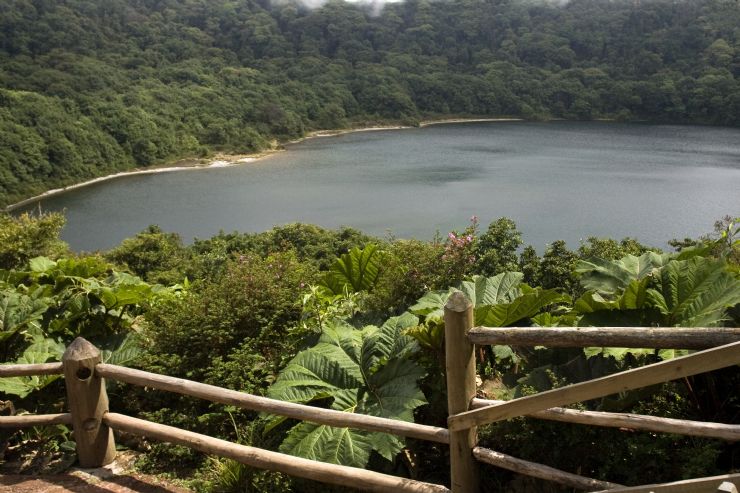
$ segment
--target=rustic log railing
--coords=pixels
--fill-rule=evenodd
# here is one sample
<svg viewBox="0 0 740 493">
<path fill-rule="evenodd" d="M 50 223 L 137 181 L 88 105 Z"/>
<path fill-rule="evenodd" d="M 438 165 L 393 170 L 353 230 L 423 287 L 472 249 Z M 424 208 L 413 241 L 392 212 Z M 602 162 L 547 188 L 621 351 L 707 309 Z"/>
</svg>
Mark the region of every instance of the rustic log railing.
<svg viewBox="0 0 740 493">
<path fill-rule="evenodd" d="M 0 365 L 0 377 L 64 374 L 70 413 L 61 414 L 9 416 L 0 417 L 0 427 L 11 428 L 60 424 L 72 424 L 81 467 L 97 467 L 110 463 L 115 455 L 113 429 L 189 447 L 202 452 L 226 457 L 251 466 L 327 483 L 380 492 L 434 492 L 473 493 L 478 491 L 477 463 L 481 462 L 588 491 L 625 491 L 645 493 L 652 491 L 732 492 L 740 482 L 740 473 L 665 484 L 628 487 L 563 471 L 477 446 L 477 426 L 521 416 L 564 422 L 717 438 L 730 441 L 740 440 L 740 425 L 689 421 L 631 414 L 582 411 L 558 407 L 734 365 L 740 364 L 740 329 L 694 328 L 473 328 L 473 307 L 462 293 L 454 293 L 445 306 L 446 364 L 449 414 L 448 429 L 319 408 L 271 399 L 182 379 L 101 363 L 99 350 L 80 337 L 66 349 L 61 363 L 21 365 Z M 225 441 L 204 435 L 109 412 L 104 379 L 164 390 L 248 409 L 331 426 L 350 427 L 448 444 L 450 449 L 451 488 L 356 468 L 318 462 Z M 475 344 L 542 345 L 556 347 L 640 347 L 682 349 L 706 349 L 690 355 L 509 401 L 476 399 Z"/>
<path fill-rule="evenodd" d="M 25 376 L 40 374 L 64 374 L 70 414 L 0 417 L 0 427 L 15 428 L 63 423 L 72 424 L 79 462 L 82 467 L 98 467 L 112 462 L 116 454 L 112 431 L 116 430 L 189 447 L 199 451 L 226 457 L 251 466 L 327 483 L 348 486 L 369 491 L 389 492 L 441 493 L 451 491 L 444 486 L 384 474 L 357 468 L 319 462 L 261 449 L 237 444 L 177 428 L 109 412 L 104 378 L 168 391 L 244 408 L 332 426 L 350 427 L 423 439 L 446 444 L 450 441 L 448 429 L 388 419 L 324 409 L 256 396 L 187 380 L 101 363 L 99 350 L 83 338 L 78 338 L 67 348 L 60 363 L 29 365 L 0 365 L 0 377 Z"/>
<path fill-rule="evenodd" d="M 472 398 L 463 412 L 453 413 L 451 408 L 448 423 L 451 438 L 467 431 L 474 434 L 478 426 L 522 416 L 600 426 L 617 427 L 712 437 L 733 441 L 740 439 L 740 426 L 715 423 L 705 423 L 620 413 L 601 413 L 572 410 L 556 407 L 580 402 L 740 364 L 740 329 L 698 328 L 628 328 L 616 327 L 594 328 L 502 328 L 472 327 L 472 304 L 459 292 L 451 295 L 445 307 L 445 329 L 446 353 L 465 354 L 474 350 L 474 344 L 565 347 L 619 347 L 693 349 L 706 349 L 696 353 L 603 377 L 508 401 L 490 401 Z M 665 485 L 650 485 L 628 488 L 616 484 L 585 477 L 508 456 L 502 453 L 476 446 L 452 448 L 452 439 L 450 453 L 452 492 L 470 491 L 455 488 L 455 484 L 463 484 L 475 477 L 475 469 L 466 464 L 455 466 L 472 458 L 505 469 L 589 491 L 633 491 L 643 493 L 674 490 Z M 740 473 L 726 476 L 691 480 L 692 493 L 720 492 L 723 484 L 740 484 Z M 448 375 L 448 394 L 452 386 L 461 387 L 460 382 L 451 380 Z M 453 460 L 453 453 L 462 455 L 457 461 Z M 671 487 L 678 488 L 677 483 L 670 483 Z"/>
</svg>

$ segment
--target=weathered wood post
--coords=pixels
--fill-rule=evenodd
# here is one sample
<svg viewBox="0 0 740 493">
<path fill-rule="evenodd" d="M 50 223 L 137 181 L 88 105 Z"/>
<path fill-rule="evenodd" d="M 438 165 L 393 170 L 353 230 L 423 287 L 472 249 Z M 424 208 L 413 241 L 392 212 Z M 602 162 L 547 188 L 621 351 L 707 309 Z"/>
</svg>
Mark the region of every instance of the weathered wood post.
<svg viewBox="0 0 740 493">
<path fill-rule="evenodd" d="M 472 304 L 462 292 L 455 292 L 449 298 L 444 308 L 447 388 L 448 398 L 448 414 L 452 415 L 469 410 L 476 391 L 476 371 L 474 345 L 468 340 L 467 333 L 473 327 L 474 315 Z M 478 489 L 477 467 L 472 453 L 477 441 L 477 427 L 467 429 L 450 433 L 450 449 L 451 489 L 453 493 L 476 493 Z"/>
<path fill-rule="evenodd" d="M 69 408 L 71 414 L 77 453 L 80 466 L 85 468 L 100 467 L 113 461 L 116 454 L 112 430 L 102 422 L 102 417 L 108 410 L 108 399 L 103 379 L 95 376 L 95 365 L 101 362 L 100 350 L 83 338 L 77 337 L 66 350 L 62 358 Z"/>
</svg>

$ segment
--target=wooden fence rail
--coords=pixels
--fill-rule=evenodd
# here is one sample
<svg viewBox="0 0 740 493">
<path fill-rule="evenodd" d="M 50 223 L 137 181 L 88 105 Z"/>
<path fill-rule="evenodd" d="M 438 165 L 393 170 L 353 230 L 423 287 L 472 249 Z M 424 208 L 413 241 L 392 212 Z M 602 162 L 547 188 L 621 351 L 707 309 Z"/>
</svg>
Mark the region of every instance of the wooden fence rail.
<svg viewBox="0 0 740 493">
<path fill-rule="evenodd" d="M 628 414 L 587 412 L 554 407 L 580 402 L 722 368 L 740 363 L 740 329 L 676 328 L 627 328 L 617 327 L 595 328 L 495 328 L 466 326 L 465 330 L 470 344 L 513 345 L 563 347 L 622 347 L 688 349 L 714 348 L 683 357 L 509 401 L 488 401 L 480 399 L 471 399 L 467 410 L 456 414 L 449 412 L 448 427 L 452 436 L 467 429 L 473 430 L 480 425 L 526 415 L 543 419 L 603 426 L 624 426 L 637 429 L 711 437 L 734 441 L 740 437 L 740 426 L 715 423 L 702 423 Z M 629 490 L 616 484 L 586 478 L 542 465 L 514 458 L 498 452 L 473 446 L 469 451 L 477 460 L 520 473 L 591 491 L 598 488 L 606 491 Z M 706 487 L 692 491 L 711 493 L 722 489 L 706 489 L 711 483 L 700 478 L 696 483 Z M 659 489 L 639 489 L 640 492 L 656 491 L 674 491 L 659 484 Z M 451 467 L 454 493 L 466 491 L 454 489 L 455 468 Z M 455 383 L 448 380 L 448 388 Z M 445 313 L 447 325 L 448 312 L 446 307 Z"/>
<path fill-rule="evenodd" d="M 14 364 L 0 365 L 0 378 L 5 377 L 15 377 L 41 375 L 53 375 L 57 374 L 61 375 L 63 372 L 62 363 L 46 363 L 42 364 Z"/>
<path fill-rule="evenodd" d="M 606 427 L 620 428 L 714 438 L 730 441 L 740 441 L 740 425 L 684 420 L 626 413 L 587 411 L 556 407 L 528 414 L 527 416 L 546 420 Z M 503 404 L 508 401 L 479 399 L 475 398 L 472 402 L 471 408 L 475 409 Z"/>
<path fill-rule="evenodd" d="M 389 433 L 447 444 L 449 440 L 449 433 L 447 429 L 402 421 L 320 408 L 272 399 L 178 378 L 156 374 L 109 364 L 99 364 L 94 368 L 97 376 L 131 384 L 169 391 L 189 396 L 248 409 L 331 426 L 356 428 L 365 430 Z"/>
<path fill-rule="evenodd" d="M 190 447 L 196 450 L 229 458 L 254 467 L 281 472 L 295 476 L 374 492 L 445 493 L 451 491 L 444 486 L 392 476 L 362 469 L 324 463 L 241 445 L 172 427 L 109 412 L 104 378 L 169 391 L 253 410 L 339 427 L 350 427 L 411 437 L 447 444 L 449 440 L 449 433 L 447 429 L 389 419 L 324 409 L 261 397 L 191 381 L 102 363 L 99 350 L 83 338 L 77 338 L 66 350 L 60 363 L 36 365 L 0 365 L 0 376 L 28 376 L 36 374 L 64 374 L 70 413 L 51 415 L 28 415 L 0 417 L 0 427 L 19 428 L 33 426 L 59 424 L 72 424 L 79 462 L 82 467 L 98 467 L 112 462 L 115 456 L 115 447 L 112 431 L 117 430 Z"/>
<path fill-rule="evenodd" d="M 101 363 L 99 350 L 80 337 L 67 348 L 61 363 L 18 365 L 0 365 L 0 377 L 64 374 L 70 414 L 0 416 L 0 427 L 16 428 L 60 424 L 72 424 L 80 463 L 84 467 L 100 466 L 112 461 L 115 453 L 112 429 L 187 446 L 203 452 L 230 458 L 248 465 L 323 482 L 378 492 L 471 493 L 478 491 L 477 461 L 589 491 L 597 489 L 612 491 L 685 491 L 718 492 L 716 478 L 703 478 L 670 484 L 680 488 L 684 482 L 702 489 L 672 489 L 669 484 L 631 488 L 558 470 L 477 446 L 476 430 L 478 425 L 521 416 L 573 423 L 709 437 L 732 441 L 740 440 L 740 425 L 699 422 L 630 414 L 583 411 L 556 407 L 672 380 L 740 363 L 740 329 L 620 328 L 473 328 L 473 307 L 462 293 L 454 293 L 445 304 L 446 371 L 448 395 L 448 429 L 395 420 L 319 408 L 257 396 L 187 380 Z M 229 442 L 172 427 L 109 412 L 104 379 L 108 379 L 168 391 L 252 410 L 331 426 L 348 427 L 421 439 L 449 445 L 450 455 L 451 488 L 354 468 L 318 462 Z M 557 347 L 577 347 L 596 346 L 700 349 L 720 345 L 690 355 L 509 401 L 492 401 L 475 398 L 475 344 L 543 345 Z M 734 487 L 739 475 L 728 475 L 724 483 Z"/>
<path fill-rule="evenodd" d="M 362 469 L 319 462 L 257 448 L 237 444 L 177 428 L 113 413 L 107 413 L 103 419 L 105 424 L 114 429 L 167 442 L 186 446 L 205 453 L 226 457 L 257 468 L 266 469 L 313 480 L 372 491 L 384 492 L 446 493 L 450 491 L 446 487 L 388 475 Z"/>
<path fill-rule="evenodd" d="M 564 347 L 617 347 L 675 349 L 705 349 L 732 343 L 740 340 L 740 328 L 689 328 L 667 327 L 652 328 L 640 327 L 555 327 L 551 328 L 533 327 L 508 327 L 504 328 L 476 327 L 469 331 L 470 342 L 481 345 L 502 345 Z"/>
<path fill-rule="evenodd" d="M 60 414 L 26 415 L 4 416 L 0 418 L 0 428 L 7 428 L 18 429 L 28 427 L 57 425 L 55 424 L 72 425 L 72 417 L 70 413 L 62 413 Z"/>
<path fill-rule="evenodd" d="M 598 398 L 617 393 L 636 389 L 734 365 L 740 364 L 740 342 L 735 342 L 730 344 L 615 374 L 513 400 L 497 406 L 490 406 L 453 415 L 448 418 L 448 427 L 451 432 L 462 430 L 472 427 L 525 415 L 550 408 Z"/>
<path fill-rule="evenodd" d="M 599 480 L 578 475 L 547 466 L 516 458 L 506 454 L 480 447 L 473 448 L 473 454 L 476 459 L 482 462 L 486 463 L 521 474 L 556 482 L 563 485 L 587 491 L 604 490 L 609 490 L 623 486 L 618 484 Z"/>
<path fill-rule="evenodd" d="M 623 487 L 601 491 L 596 493 L 706 493 L 737 493 L 740 482 L 740 474 L 730 474 L 717 476 L 692 479 L 660 484 L 655 484 L 632 487 Z"/>
</svg>

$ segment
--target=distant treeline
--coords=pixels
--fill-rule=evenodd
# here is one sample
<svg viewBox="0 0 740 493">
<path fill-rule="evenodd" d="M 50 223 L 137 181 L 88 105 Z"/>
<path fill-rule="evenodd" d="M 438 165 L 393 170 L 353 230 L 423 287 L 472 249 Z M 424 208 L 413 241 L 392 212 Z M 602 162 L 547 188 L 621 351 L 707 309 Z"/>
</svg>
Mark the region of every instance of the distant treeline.
<svg viewBox="0 0 740 493">
<path fill-rule="evenodd" d="M 121 170 L 219 150 L 241 152 L 262 149 L 275 140 L 297 137 L 312 129 L 335 128 L 381 121 L 417 122 L 420 118 L 447 115 L 504 115 L 535 119 L 554 118 L 582 119 L 602 118 L 740 125 L 740 9 L 736 0 L 574 0 L 563 6 L 537 1 L 515 0 L 412 0 L 387 5 L 381 10 L 334 0 L 313 11 L 291 1 L 238 0 L 0 0 L 0 206 L 46 189 Z"/>
</svg>

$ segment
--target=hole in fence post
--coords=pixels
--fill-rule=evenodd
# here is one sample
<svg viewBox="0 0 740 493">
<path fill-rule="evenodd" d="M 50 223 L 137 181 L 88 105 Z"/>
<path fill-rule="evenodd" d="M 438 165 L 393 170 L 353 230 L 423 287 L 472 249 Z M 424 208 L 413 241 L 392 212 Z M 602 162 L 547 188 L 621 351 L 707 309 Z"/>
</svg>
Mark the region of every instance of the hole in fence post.
<svg viewBox="0 0 740 493">
<path fill-rule="evenodd" d="M 68 405 L 71 416 L 79 465 L 84 468 L 100 467 L 113 461 L 116 453 L 112 430 L 102 422 L 102 417 L 108 410 L 108 399 L 103 378 L 93 378 L 95 366 L 102 361 L 100 351 L 85 339 L 78 337 L 67 348 L 62 357 Z"/>
<path fill-rule="evenodd" d="M 77 378 L 81 380 L 85 380 L 89 379 L 92 375 L 92 371 L 88 368 L 87 367 L 83 367 L 77 370 L 76 374 Z"/>
</svg>

